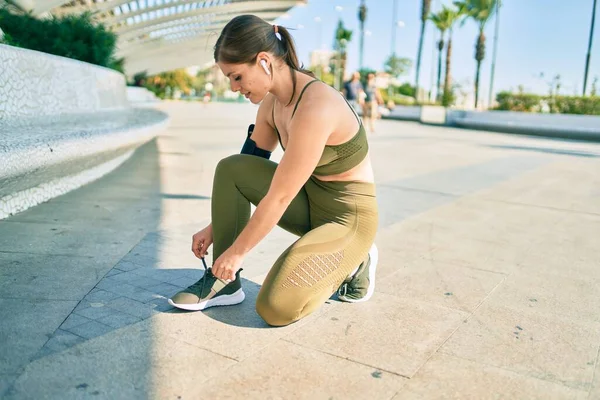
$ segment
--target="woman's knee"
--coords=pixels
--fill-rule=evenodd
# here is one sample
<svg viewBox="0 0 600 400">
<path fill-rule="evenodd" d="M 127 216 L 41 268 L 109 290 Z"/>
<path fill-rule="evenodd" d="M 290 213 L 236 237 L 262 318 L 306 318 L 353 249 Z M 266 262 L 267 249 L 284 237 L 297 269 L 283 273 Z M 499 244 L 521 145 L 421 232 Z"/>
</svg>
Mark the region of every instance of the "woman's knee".
<svg viewBox="0 0 600 400">
<path fill-rule="evenodd" d="M 246 160 L 247 155 L 239 154 L 235 154 L 224 158 L 219 161 L 216 167 L 215 172 L 215 176 L 219 175 L 228 174 L 232 174 L 238 165 Z"/>
<path fill-rule="evenodd" d="M 299 315 L 298 311 L 285 306 L 280 299 L 278 300 L 276 296 L 268 293 L 259 293 L 256 303 L 256 311 L 266 323 L 272 326 L 285 326 L 297 321 L 299 319 Z"/>
</svg>

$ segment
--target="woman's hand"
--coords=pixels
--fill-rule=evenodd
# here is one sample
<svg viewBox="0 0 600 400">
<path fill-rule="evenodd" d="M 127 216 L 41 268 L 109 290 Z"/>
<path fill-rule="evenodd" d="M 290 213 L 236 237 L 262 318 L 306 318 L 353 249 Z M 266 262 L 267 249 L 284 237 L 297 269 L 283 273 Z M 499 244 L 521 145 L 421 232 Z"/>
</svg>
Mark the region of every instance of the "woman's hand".
<svg viewBox="0 0 600 400">
<path fill-rule="evenodd" d="M 196 257 L 201 258 L 205 257 L 207 253 L 207 249 L 212 245 L 213 241 L 212 224 L 211 224 L 206 227 L 192 236 L 192 251 Z"/>
<path fill-rule="evenodd" d="M 231 247 L 223 253 L 216 261 L 214 261 L 211 269 L 214 276 L 223 280 L 227 280 L 231 281 L 235 280 L 235 276 L 237 272 L 240 268 L 243 262 L 244 256 L 235 253 L 231 248 Z"/>
</svg>

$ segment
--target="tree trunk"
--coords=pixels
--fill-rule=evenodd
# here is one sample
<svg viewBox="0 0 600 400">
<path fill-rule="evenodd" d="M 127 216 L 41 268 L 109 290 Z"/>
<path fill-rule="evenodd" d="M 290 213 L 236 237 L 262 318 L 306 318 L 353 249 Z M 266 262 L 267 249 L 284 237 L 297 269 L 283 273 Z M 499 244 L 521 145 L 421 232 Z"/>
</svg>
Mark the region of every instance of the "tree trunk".
<svg viewBox="0 0 600 400">
<path fill-rule="evenodd" d="M 480 71 L 481 63 L 480 61 L 477 61 L 476 73 L 475 80 L 475 97 L 474 104 L 476 110 L 478 108 L 479 90 Z"/>
<path fill-rule="evenodd" d="M 452 45 L 452 31 L 449 32 L 449 37 L 447 45 L 446 58 L 445 78 L 444 87 L 444 106 L 450 106 L 449 102 L 451 101 L 450 89 L 451 81 L 451 67 Z"/>
<path fill-rule="evenodd" d="M 475 110 L 478 106 L 479 93 L 480 73 L 481 63 L 485 56 L 485 36 L 483 30 L 481 26 L 479 35 L 477 39 L 476 48 L 475 58 L 477 63 L 475 81 Z"/>
<path fill-rule="evenodd" d="M 442 92 L 440 84 L 441 80 L 442 64 L 442 55 L 444 44 L 443 35 L 442 38 L 438 43 L 438 61 L 437 82 L 436 87 L 437 93 L 436 98 L 437 102 L 440 102 L 442 98 Z"/>
<path fill-rule="evenodd" d="M 426 25 L 426 21 L 423 21 L 421 27 L 420 37 L 417 58 L 416 72 L 415 89 L 415 98 L 418 104 L 419 100 L 419 85 L 420 69 L 422 50 L 424 38 L 424 34 Z"/>
</svg>

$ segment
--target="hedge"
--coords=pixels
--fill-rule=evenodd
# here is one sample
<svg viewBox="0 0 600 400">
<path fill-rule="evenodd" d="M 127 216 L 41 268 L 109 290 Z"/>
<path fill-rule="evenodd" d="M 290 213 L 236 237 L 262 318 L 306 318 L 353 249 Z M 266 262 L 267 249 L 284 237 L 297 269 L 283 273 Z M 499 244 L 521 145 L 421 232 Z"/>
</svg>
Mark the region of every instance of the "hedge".
<svg viewBox="0 0 600 400">
<path fill-rule="evenodd" d="M 502 110 L 528 112 L 543 112 L 586 115 L 600 115 L 600 96 L 581 97 L 577 96 L 543 96 L 532 94 L 515 94 L 508 92 L 500 92 L 497 96 L 498 105 L 495 109 Z"/>
<path fill-rule="evenodd" d="M 107 30 L 102 24 L 96 24 L 92 22 L 91 14 L 71 15 L 46 19 L 38 19 L 28 14 L 14 14 L 3 8 L 0 8 L 0 27 L 4 32 L 3 42 L 9 45 L 43 52 L 59 56 L 66 57 L 117 70 L 123 73 L 122 66 L 123 60 L 114 58 L 117 41 L 117 35 Z"/>
</svg>

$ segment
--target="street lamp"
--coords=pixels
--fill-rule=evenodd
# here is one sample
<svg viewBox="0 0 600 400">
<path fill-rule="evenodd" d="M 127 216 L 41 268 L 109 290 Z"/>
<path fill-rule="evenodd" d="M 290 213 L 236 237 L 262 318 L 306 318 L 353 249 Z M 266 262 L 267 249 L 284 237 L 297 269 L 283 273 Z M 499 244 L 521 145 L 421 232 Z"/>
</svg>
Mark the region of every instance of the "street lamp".
<svg viewBox="0 0 600 400">
<path fill-rule="evenodd" d="M 583 96 L 585 96 L 586 92 L 587 81 L 588 77 L 590 60 L 590 56 L 594 31 L 594 27 L 596 11 L 597 7 L 597 0 L 594 0 L 593 5 L 591 25 L 590 28 L 590 32 L 588 48 L 585 67 L 584 77 L 583 92 Z"/>
</svg>

